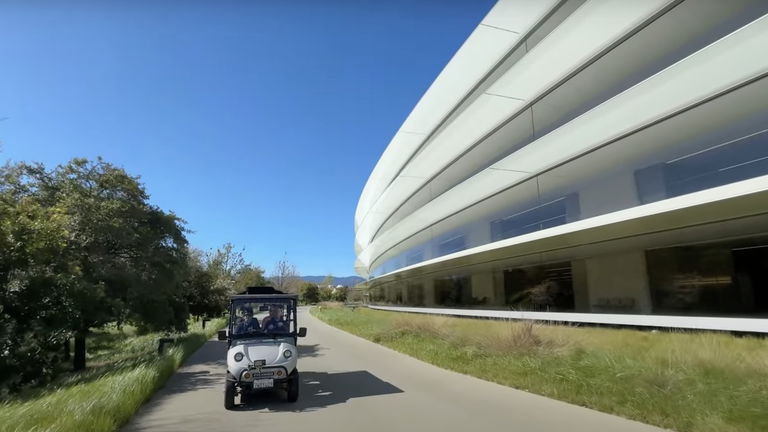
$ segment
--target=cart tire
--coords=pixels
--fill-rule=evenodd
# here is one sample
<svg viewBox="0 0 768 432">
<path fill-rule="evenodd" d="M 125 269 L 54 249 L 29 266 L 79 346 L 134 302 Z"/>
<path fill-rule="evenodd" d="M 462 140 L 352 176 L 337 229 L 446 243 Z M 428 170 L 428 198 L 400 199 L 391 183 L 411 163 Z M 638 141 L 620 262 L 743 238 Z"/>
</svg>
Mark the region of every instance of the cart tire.
<svg viewBox="0 0 768 432">
<path fill-rule="evenodd" d="M 294 371 L 291 375 L 292 375 L 292 379 L 288 382 L 287 395 L 286 400 L 292 403 L 297 401 L 299 397 L 299 375 L 298 371 Z"/>
<path fill-rule="evenodd" d="M 235 381 L 226 380 L 225 389 L 224 401 L 224 405 L 225 409 L 229 410 L 233 409 L 235 405 L 234 401 L 235 395 Z"/>
</svg>

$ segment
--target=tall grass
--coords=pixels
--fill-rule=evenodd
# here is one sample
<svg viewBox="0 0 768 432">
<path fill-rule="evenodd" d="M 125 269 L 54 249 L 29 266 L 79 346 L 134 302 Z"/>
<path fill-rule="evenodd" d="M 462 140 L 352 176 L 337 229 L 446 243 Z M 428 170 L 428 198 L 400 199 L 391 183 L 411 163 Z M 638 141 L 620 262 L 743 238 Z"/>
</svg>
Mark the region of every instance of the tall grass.
<svg viewBox="0 0 768 432">
<path fill-rule="evenodd" d="M 313 308 L 312 314 L 332 325 L 444 368 L 524 390 L 678 431 L 768 431 L 768 340 L 750 337 L 739 338 L 726 334 L 695 332 L 661 332 L 575 327 L 526 322 L 452 318 L 359 309 L 353 311 L 342 308 Z"/>
<path fill-rule="evenodd" d="M 100 432 L 114 431 L 129 420 L 133 413 L 169 378 L 185 359 L 206 342 L 224 323 L 223 318 L 210 322 L 204 331 L 198 323 L 191 325 L 189 333 L 179 336 L 177 344 L 161 355 L 157 355 L 157 334 L 134 336 L 132 329 L 100 332 L 93 336 L 89 350 L 89 367 L 85 372 L 64 376 L 49 387 L 32 391 L 0 404 L 0 432 L 40 431 L 61 432 L 73 431 L 82 432 Z"/>
</svg>

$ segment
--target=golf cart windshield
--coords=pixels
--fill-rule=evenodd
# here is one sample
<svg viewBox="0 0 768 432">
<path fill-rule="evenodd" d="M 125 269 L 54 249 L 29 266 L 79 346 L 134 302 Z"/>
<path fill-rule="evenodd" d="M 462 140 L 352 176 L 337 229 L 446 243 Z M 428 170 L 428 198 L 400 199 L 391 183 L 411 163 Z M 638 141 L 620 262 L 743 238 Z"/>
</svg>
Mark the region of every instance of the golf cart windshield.
<svg viewBox="0 0 768 432">
<path fill-rule="evenodd" d="M 296 332 L 295 303 L 290 299 L 281 298 L 267 299 L 252 299 L 237 299 L 232 301 L 230 319 L 230 333 L 234 338 L 268 336 L 273 335 L 288 335 Z"/>
</svg>

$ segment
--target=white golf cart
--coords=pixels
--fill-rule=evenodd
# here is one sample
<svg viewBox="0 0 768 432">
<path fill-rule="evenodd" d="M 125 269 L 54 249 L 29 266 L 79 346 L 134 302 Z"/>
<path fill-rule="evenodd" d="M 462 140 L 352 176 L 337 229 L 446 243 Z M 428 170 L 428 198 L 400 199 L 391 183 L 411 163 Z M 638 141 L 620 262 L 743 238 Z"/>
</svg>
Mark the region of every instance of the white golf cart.
<svg viewBox="0 0 768 432">
<path fill-rule="evenodd" d="M 224 405 L 227 410 L 235 406 L 235 396 L 239 393 L 241 403 L 245 403 L 249 395 L 258 391 L 281 389 L 285 391 L 287 401 L 295 402 L 299 395 L 299 373 L 297 369 L 297 337 L 305 337 L 307 328 L 297 328 L 297 308 L 298 296 L 294 294 L 285 294 L 270 287 L 250 287 L 246 292 L 230 297 L 229 318 L 228 329 L 219 331 L 217 339 L 228 341 L 227 370 Z"/>
</svg>

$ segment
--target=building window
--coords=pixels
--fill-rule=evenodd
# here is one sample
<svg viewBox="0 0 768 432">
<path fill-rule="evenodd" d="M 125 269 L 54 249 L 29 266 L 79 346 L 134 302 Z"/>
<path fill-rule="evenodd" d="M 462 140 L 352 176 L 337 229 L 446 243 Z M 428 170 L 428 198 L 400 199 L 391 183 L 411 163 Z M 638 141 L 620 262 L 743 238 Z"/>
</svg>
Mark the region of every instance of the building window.
<svg viewBox="0 0 768 432">
<path fill-rule="evenodd" d="M 765 131 L 757 133 L 712 147 L 708 149 L 667 163 L 666 176 L 668 196 L 673 197 L 727 184 L 763 175 L 768 174 L 768 135 Z"/>
<path fill-rule="evenodd" d="M 497 241 L 564 224 L 571 221 L 578 219 L 578 195 L 572 194 L 549 202 L 542 205 L 527 209 L 509 216 L 491 221 L 490 225 L 491 233 L 491 241 Z"/>
<path fill-rule="evenodd" d="M 737 244 L 727 243 L 659 249 L 646 251 L 648 271 L 654 309 L 654 313 L 666 313 L 696 315 L 753 315 L 765 316 L 768 311 L 768 278 L 765 274 L 765 269 L 768 265 L 768 245 L 753 242 Z"/>
<path fill-rule="evenodd" d="M 572 272 L 570 262 L 513 269 L 504 271 L 504 286 L 505 304 L 516 310 L 537 311 L 574 311 L 574 300 Z"/>
<path fill-rule="evenodd" d="M 440 256 L 448 254 L 466 249 L 466 239 L 465 235 L 461 234 L 443 240 L 438 243 L 438 255 Z"/>
<path fill-rule="evenodd" d="M 434 279 L 435 303 L 442 306 L 452 307 L 467 306 L 472 305 L 471 278 L 467 276 L 453 276 L 451 277 Z"/>
<path fill-rule="evenodd" d="M 423 284 L 419 283 L 412 283 L 407 285 L 407 304 L 410 306 L 425 306 L 425 299 L 424 288 Z"/>
<path fill-rule="evenodd" d="M 416 249 L 418 250 L 410 251 L 406 256 L 406 266 L 409 266 L 424 261 L 424 253 L 423 249 Z"/>
<path fill-rule="evenodd" d="M 740 138 L 710 147 L 670 161 L 649 166 L 636 171 L 635 178 L 639 197 L 642 204 L 695 192 L 768 174 L 768 131 L 761 131 Z"/>
</svg>

